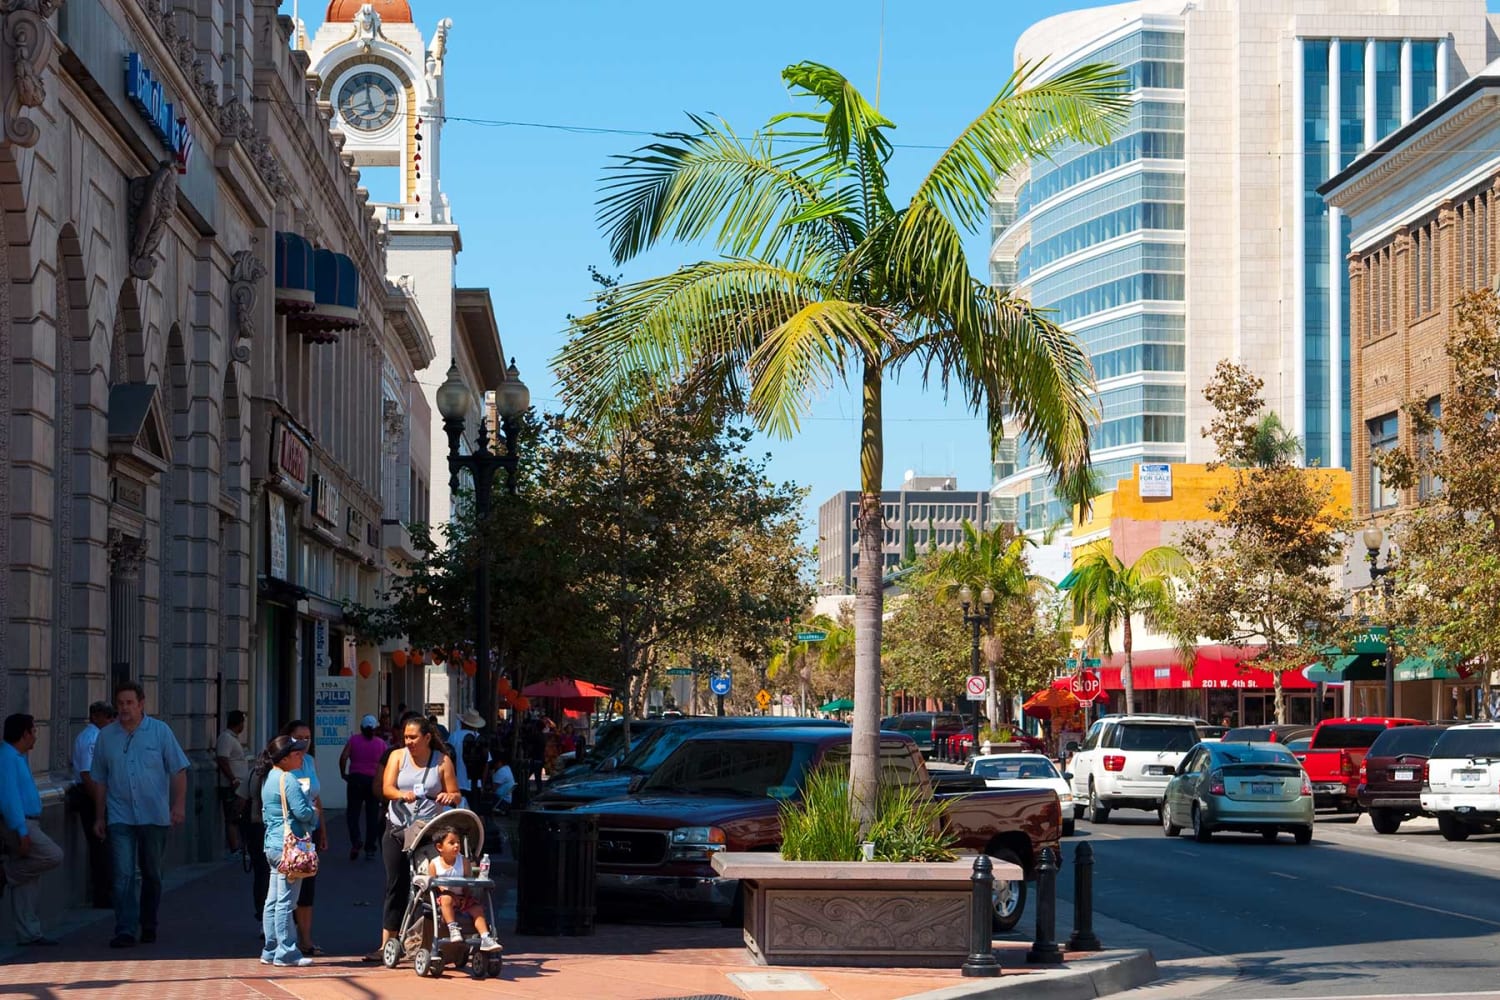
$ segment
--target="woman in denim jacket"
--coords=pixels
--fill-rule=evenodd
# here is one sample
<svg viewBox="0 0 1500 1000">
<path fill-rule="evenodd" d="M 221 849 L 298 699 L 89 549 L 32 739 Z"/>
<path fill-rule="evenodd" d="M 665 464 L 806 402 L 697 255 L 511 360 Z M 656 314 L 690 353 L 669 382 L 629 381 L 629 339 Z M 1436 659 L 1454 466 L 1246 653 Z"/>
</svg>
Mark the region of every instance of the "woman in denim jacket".
<svg viewBox="0 0 1500 1000">
<path fill-rule="evenodd" d="M 308 742 L 279 735 L 270 742 L 266 752 L 273 766 L 262 787 L 261 798 L 263 820 L 265 827 L 264 850 L 270 869 L 270 884 L 262 915 L 264 940 L 260 963 L 281 966 L 309 966 L 313 959 L 303 956 L 298 947 L 293 917 L 301 881 L 288 879 L 278 871 L 288 821 L 295 836 L 305 836 L 316 828 L 316 812 L 313 802 L 292 773 L 302 764 Z"/>
</svg>

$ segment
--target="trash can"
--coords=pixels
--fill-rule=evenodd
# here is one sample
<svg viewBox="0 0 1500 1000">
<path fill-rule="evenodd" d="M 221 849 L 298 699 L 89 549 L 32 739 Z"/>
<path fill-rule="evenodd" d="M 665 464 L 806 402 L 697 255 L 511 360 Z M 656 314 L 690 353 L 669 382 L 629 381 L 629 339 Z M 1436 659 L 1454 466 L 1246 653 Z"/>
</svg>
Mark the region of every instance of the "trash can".
<svg viewBox="0 0 1500 1000">
<path fill-rule="evenodd" d="M 594 932 L 596 873 L 597 817 L 590 814 L 528 810 L 518 814 L 516 855 L 517 865 L 516 934 L 554 936 L 586 936 Z"/>
</svg>

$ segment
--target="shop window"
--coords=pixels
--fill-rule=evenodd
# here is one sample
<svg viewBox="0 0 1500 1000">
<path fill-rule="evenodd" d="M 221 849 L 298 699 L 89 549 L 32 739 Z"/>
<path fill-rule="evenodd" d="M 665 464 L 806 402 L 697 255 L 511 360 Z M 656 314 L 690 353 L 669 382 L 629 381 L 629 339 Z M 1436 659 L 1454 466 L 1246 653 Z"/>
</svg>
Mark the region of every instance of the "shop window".
<svg viewBox="0 0 1500 1000">
<path fill-rule="evenodd" d="M 1383 472 L 1378 463 L 1379 456 L 1383 453 L 1394 449 L 1397 445 L 1398 431 L 1398 414 L 1391 412 L 1368 422 L 1370 446 L 1370 505 L 1372 510 L 1386 509 L 1397 505 L 1399 498 L 1397 491 L 1386 483 Z"/>
</svg>

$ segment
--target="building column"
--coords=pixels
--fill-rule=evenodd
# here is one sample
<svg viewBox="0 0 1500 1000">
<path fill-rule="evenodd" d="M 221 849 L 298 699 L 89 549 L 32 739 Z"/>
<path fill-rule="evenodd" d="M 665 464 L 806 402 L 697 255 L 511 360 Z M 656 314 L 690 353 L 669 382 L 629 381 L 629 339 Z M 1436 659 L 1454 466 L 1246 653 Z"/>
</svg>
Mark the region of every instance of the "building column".
<svg viewBox="0 0 1500 1000">
<path fill-rule="evenodd" d="M 1401 43 L 1400 58 L 1400 121 L 1404 126 L 1413 116 L 1412 47 L 1411 38 L 1404 38 Z"/>
<path fill-rule="evenodd" d="M 128 680 L 139 680 L 140 652 L 142 634 L 141 583 L 141 570 L 148 546 L 143 538 L 112 530 L 108 546 L 110 567 L 109 582 L 110 611 L 109 634 L 109 653 L 110 665 L 109 686 L 111 690 Z"/>
<path fill-rule="evenodd" d="M 1449 52 L 1450 40 L 1446 36 L 1438 40 L 1436 55 L 1436 95 L 1439 100 L 1449 92 Z"/>
<path fill-rule="evenodd" d="M 1376 75 L 1377 43 L 1374 38 L 1367 38 L 1365 45 L 1363 73 L 1364 79 L 1364 113 L 1363 132 L 1364 150 L 1372 149 L 1378 140 L 1378 109 L 1376 87 L 1377 79 Z M 1340 258 L 1336 256 L 1332 259 L 1336 261 Z"/>
</svg>

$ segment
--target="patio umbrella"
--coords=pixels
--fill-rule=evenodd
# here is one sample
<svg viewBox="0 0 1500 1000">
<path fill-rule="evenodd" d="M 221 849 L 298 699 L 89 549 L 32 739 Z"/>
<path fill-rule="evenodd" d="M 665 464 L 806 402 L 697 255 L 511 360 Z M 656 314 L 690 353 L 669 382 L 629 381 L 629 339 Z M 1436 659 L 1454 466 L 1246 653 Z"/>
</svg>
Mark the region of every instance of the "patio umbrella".
<svg viewBox="0 0 1500 1000">
<path fill-rule="evenodd" d="M 563 678 L 557 678 L 548 681 L 531 684 L 524 688 L 521 693 L 529 698 L 576 699 L 595 699 L 609 697 L 610 690 L 585 681 Z"/>
<path fill-rule="evenodd" d="M 819 707 L 819 711 L 828 712 L 839 712 L 850 711 L 854 706 L 852 700 L 845 698 L 841 698 L 829 702 Z"/>
<path fill-rule="evenodd" d="M 1049 719 L 1056 710 L 1069 711 L 1075 710 L 1079 705 L 1078 699 L 1069 691 L 1050 686 L 1035 694 L 1023 704 L 1022 709 L 1025 714 L 1037 719 Z"/>
</svg>

